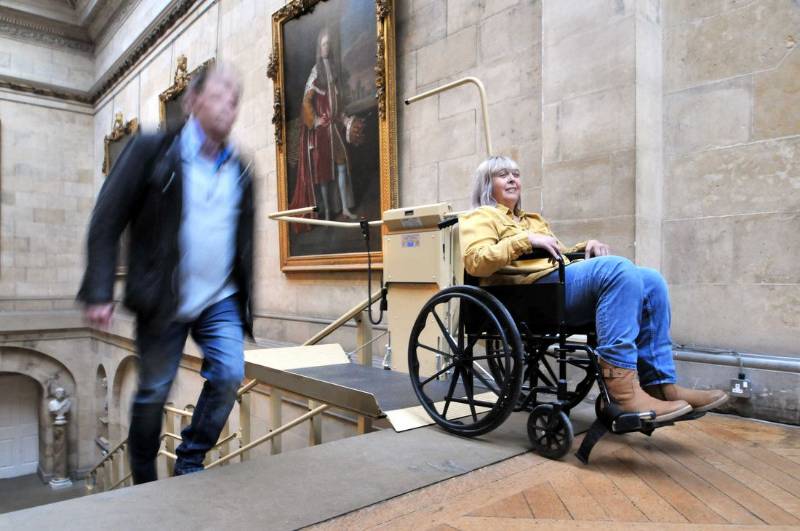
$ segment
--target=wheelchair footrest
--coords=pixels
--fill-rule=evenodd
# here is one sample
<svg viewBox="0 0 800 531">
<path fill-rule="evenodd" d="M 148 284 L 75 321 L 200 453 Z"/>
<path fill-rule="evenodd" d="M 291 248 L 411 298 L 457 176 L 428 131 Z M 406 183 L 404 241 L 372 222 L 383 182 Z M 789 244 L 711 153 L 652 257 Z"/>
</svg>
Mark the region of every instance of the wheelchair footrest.
<svg viewBox="0 0 800 531">
<path fill-rule="evenodd" d="M 613 418 L 611 425 L 611 431 L 618 434 L 636 431 L 641 431 L 644 429 L 648 429 L 650 424 L 654 424 L 655 413 L 651 411 L 639 413 L 622 413 Z"/>
<path fill-rule="evenodd" d="M 575 455 L 584 465 L 588 464 L 590 454 L 593 448 L 602 437 L 609 431 L 603 420 L 598 418 L 593 423 L 585 435 L 582 443 Z"/>
</svg>

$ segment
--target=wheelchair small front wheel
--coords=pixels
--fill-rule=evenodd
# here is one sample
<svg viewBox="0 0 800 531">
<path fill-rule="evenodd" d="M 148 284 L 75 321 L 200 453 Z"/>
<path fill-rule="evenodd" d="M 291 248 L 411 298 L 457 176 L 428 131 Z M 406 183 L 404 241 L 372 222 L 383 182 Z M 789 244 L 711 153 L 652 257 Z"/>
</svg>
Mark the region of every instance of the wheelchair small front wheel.
<svg viewBox="0 0 800 531">
<path fill-rule="evenodd" d="M 551 459 L 559 459 L 568 453 L 572 445 L 574 435 L 571 422 L 566 414 L 562 411 L 556 411 L 552 404 L 542 404 L 535 407 L 529 417 L 527 425 L 528 436 L 536 453 Z"/>
</svg>

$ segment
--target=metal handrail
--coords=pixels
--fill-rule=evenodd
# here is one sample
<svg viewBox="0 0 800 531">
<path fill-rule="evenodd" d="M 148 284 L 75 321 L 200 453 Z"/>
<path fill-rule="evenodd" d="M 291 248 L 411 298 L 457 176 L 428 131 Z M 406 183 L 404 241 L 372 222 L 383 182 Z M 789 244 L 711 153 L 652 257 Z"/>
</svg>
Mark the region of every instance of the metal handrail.
<svg viewBox="0 0 800 531">
<path fill-rule="evenodd" d="M 110 461 L 113 457 L 113 455 L 123 447 L 129 441 L 125 438 L 106 453 L 106 455 L 86 474 L 90 476 L 95 474 L 100 467 L 104 466 L 106 461 Z"/>
<path fill-rule="evenodd" d="M 404 104 L 408 105 L 412 103 L 439 93 L 468 83 L 475 84 L 479 91 L 484 125 L 484 134 L 487 151 L 487 156 L 492 156 L 493 150 L 491 140 L 488 108 L 485 88 L 481 81 L 474 77 L 465 77 L 406 99 Z"/>
<path fill-rule="evenodd" d="M 204 468 L 207 470 L 217 466 L 261 444 L 270 440 L 276 436 L 322 413 L 331 407 L 329 404 L 323 404 L 313 409 L 288 423 L 253 441 L 233 452 L 211 463 Z"/>
<path fill-rule="evenodd" d="M 132 473 L 129 473 L 121 479 L 116 483 L 109 488 L 108 490 L 113 490 L 119 486 L 123 484 L 129 479 L 132 477 Z"/>
</svg>

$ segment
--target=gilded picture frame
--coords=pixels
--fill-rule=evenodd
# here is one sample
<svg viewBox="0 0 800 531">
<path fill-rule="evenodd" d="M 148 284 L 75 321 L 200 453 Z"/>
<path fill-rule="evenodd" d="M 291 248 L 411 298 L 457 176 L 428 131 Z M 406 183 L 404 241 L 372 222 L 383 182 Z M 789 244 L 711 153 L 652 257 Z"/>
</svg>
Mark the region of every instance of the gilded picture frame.
<svg viewBox="0 0 800 531">
<path fill-rule="evenodd" d="M 391 0 L 293 0 L 272 15 L 273 48 L 267 74 L 273 81 L 273 120 L 276 150 L 278 210 L 317 205 L 314 217 L 344 221 L 380 219 L 385 210 L 398 206 L 394 9 Z M 279 223 L 280 262 L 282 271 L 358 270 L 367 268 L 367 254 L 360 230 Z M 373 267 L 382 268 L 381 230 L 376 228 L 371 231 L 370 246 Z"/>
<path fill-rule="evenodd" d="M 165 130 L 173 131 L 181 128 L 185 120 L 185 118 L 181 104 L 181 97 L 187 88 L 192 77 L 196 74 L 206 69 L 215 63 L 214 58 L 208 60 L 190 72 L 188 70 L 188 61 L 186 55 L 180 55 L 177 60 L 176 70 L 173 79 L 173 84 L 159 95 L 159 127 L 162 131 Z"/>
<path fill-rule="evenodd" d="M 138 131 L 139 126 L 137 118 L 133 118 L 124 123 L 123 113 L 116 113 L 112 130 L 104 139 L 104 157 L 102 167 L 102 172 L 104 176 L 108 176 L 118 156 L 124 149 L 128 142 Z"/>
<path fill-rule="evenodd" d="M 102 169 L 103 175 L 107 177 L 110 173 L 119 156 L 124 150 L 128 143 L 138 131 L 139 127 L 137 118 L 133 118 L 125 123 L 122 112 L 116 112 L 114 120 L 114 124 L 111 131 L 104 139 L 104 157 Z M 118 265 L 116 273 L 118 277 L 124 277 L 127 271 L 127 257 L 129 236 L 127 229 L 121 237 L 118 255 Z"/>
</svg>

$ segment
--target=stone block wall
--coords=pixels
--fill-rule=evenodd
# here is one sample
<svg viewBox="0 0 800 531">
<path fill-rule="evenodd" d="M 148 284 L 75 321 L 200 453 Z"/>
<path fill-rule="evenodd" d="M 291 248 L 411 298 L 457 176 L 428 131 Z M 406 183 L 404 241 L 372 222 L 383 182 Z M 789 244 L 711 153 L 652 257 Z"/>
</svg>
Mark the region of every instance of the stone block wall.
<svg viewBox="0 0 800 531">
<path fill-rule="evenodd" d="M 671 286 L 674 308 L 673 336 L 676 342 L 754 352 L 798 355 L 797 339 L 800 328 L 800 272 L 795 260 L 800 252 L 800 157 L 800 53 L 796 45 L 800 23 L 800 5 L 790 0 L 760 0 L 749 2 L 721 1 L 708 2 L 664 1 L 664 181 L 663 270 Z"/>
<path fill-rule="evenodd" d="M 0 101 L 0 181 L 2 188 L 0 254 L 0 298 L 15 299 L 60 299 L 74 297 L 83 270 L 85 230 L 95 197 L 92 168 L 95 153 L 87 143 L 93 127 L 92 109 L 82 106 L 7 94 Z M 41 309 L 17 307 L 16 309 Z"/>
<path fill-rule="evenodd" d="M 580 3 L 545 1 L 543 7 L 542 129 L 544 141 L 542 159 L 543 189 L 541 212 L 552 224 L 555 232 L 567 245 L 592 238 L 607 242 L 615 253 L 634 259 L 637 130 L 636 125 L 636 7 L 633 1 L 618 2 L 594 1 Z"/>
</svg>

